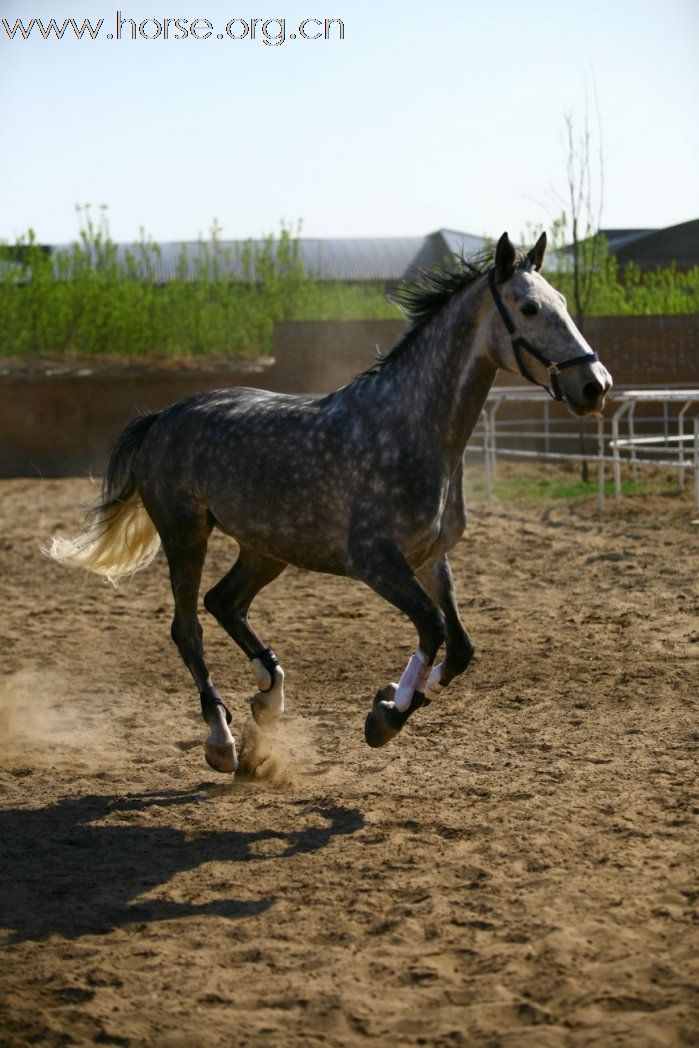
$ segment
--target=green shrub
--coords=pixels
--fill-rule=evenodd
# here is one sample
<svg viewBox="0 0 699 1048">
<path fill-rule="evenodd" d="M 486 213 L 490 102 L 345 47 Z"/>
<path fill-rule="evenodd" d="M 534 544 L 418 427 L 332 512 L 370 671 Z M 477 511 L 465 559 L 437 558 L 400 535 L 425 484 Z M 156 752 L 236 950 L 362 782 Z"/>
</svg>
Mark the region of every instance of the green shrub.
<svg viewBox="0 0 699 1048">
<path fill-rule="evenodd" d="M 271 352 L 275 323 L 282 320 L 398 319 L 400 315 L 379 282 L 351 285 L 340 282 L 314 282 L 304 273 L 296 230 L 282 223 L 278 234 L 258 242 L 246 241 L 235 260 L 222 242 L 215 222 L 207 240 L 201 239 L 194 258 L 181 252 L 175 277 L 162 285 L 156 281 L 159 247 L 143 234 L 133 249 L 120 253 L 111 238 L 105 208 L 96 219 L 89 207 L 79 208 L 79 237 L 69 248 L 53 255 L 40 246 L 32 229 L 14 245 L 0 245 L 0 353 L 7 355 L 185 355 L 260 356 Z M 682 274 L 673 267 L 643 273 L 631 264 L 621 272 L 603 244 L 596 252 L 586 315 L 660 314 L 696 312 L 698 299 L 699 267 Z M 567 296 L 572 311 L 572 276 L 564 263 L 546 272 L 549 280 Z M 562 219 L 554 224 L 554 246 L 560 250 L 566 226 Z M 237 262 L 237 275 L 231 272 L 231 262 Z"/>
<path fill-rule="evenodd" d="M 660 315 L 695 313 L 699 308 L 699 265 L 686 272 L 679 272 L 675 265 L 643 271 L 634 262 L 621 266 L 613 255 L 609 254 L 606 238 L 601 234 L 594 238 L 580 241 L 578 247 L 582 277 L 585 316 Z M 567 215 L 564 213 L 552 223 L 549 254 L 545 271 L 546 278 L 567 297 L 570 314 L 575 314 L 574 276 L 572 270 L 572 256 L 568 246 L 571 236 Z M 529 222 L 521 243 L 532 243 L 536 236 L 536 227 Z"/>
<path fill-rule="evenodd" d="M 299 258 L 298 240 L 291 229 L 283 224 L 278 235 L 266 237 L 261 243 L 245 242 L 238 257 L 238 276 L 230 273 L 231 252 L 221 244 L 216 224 L 192 260 L 181 252 L 175 278 L 161 285 L 156 282 L 159 247 L 143 235 L 137 246 L 120 256 L 110 236 L 104 209 L 96 221 L 89 208 L 79 209 L 82 221 L 79 238 L 68 250 L 50 255 L 38 243 L 32 230 L 15 245 L 0 247 L 0 350 L 5 354 L 183 354 L 258 355 L 271 349 L 275 322 L 292 317 L 296 301 L 309 299 L 301 293 L 306 284 Z"/>
</svg>

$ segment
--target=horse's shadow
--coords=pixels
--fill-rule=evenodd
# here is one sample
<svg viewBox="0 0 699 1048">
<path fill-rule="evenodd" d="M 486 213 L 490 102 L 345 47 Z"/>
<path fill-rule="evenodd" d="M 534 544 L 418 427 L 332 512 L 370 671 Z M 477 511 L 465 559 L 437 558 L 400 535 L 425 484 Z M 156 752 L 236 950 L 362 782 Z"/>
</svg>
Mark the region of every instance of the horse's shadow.
<svg viewBox="0 0 699 1048">
<path fill-rule="evenodd" d="M 0 870 L 0 930 L 9 931 L 13 943 L 57 933 L 66 937 L 105 933 L 124 924 L 209 914 L 235 919 L 261 914 L 275 902 L 274 895 L 242 900 L 218 892 L 215 899 L 198 904 L 162 899 L 135 902 L 131 901 L 168 881 L 173 876 L 211 861 L 244 863 L 267 861 L 254 850 L 262 841 L 279 841 L 273 855 L 277 859 L 324 848 L 336 836 L 354 833 L 363 827 L 363 815 L 358 809 L 309 807 L 307 814 L 319 815 L 326 824 L 305 827 L 296 832 L 277 831 L 195 830 L 193 834 L 168 826 L 151 826 L 123 821 L 95 824 L 113 814 L 119 820 L 142 816 L 152 807 L 165 807 L 207 800 L 212 794 L 204 789 L 141 794 L 127 797 L 94 795 L 62 799 L 58 804 L 37 810 L 9 809 L 0 812 L 0 850 L 4 856 Z"/>
</svg>

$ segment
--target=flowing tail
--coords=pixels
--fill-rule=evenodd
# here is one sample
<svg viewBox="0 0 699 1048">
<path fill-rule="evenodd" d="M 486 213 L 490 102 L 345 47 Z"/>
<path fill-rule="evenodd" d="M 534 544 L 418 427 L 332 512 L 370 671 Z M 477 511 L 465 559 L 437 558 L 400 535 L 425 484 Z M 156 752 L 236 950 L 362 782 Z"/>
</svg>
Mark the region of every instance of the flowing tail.
<svg viewBox="0 0 699 1048">
<path fill-rule="evenodd" d="M 73 539 L 54 537 L 50 547 L 41 549 L 45 554 L 55 560 L 69 565 L 82 567 L 102 576 L 115 585 L 120 578 L 130 575 L 147 566 L 155 557 L 160 546 L 160 538 L 138 495 L 133 472 L 134 459 L 146 435 L 159 413 L 155 412 L 136 418 L 125 427 L 112 450 L 103 484 L 101 500 L 87 513 L 84 533 Z"/>
</svg>

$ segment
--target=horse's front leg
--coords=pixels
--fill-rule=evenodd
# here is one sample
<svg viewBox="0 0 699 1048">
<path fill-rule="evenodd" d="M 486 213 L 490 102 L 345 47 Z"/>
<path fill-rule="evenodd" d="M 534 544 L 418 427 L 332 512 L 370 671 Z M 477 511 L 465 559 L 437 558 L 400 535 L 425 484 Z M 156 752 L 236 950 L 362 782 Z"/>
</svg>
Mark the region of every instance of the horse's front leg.
<svg viewBox="0 0 699 1048">
<path fill-rule="evenodd" d="M 425 697 L 430 700 L 435 699 L 452 680 L 464 672 L 474 655 L 475 649 L 460 619 L 455 595 L 453 577 L 448 559 L 446 555 L 430 567 L 420 570 L 417 574 L 418 579 L 443 612 L 446 631 L 446 648 L 444 660 L 432 669 L 425 688 Z"/>
<path fill-rule="evenodd" d="M 425 702 L 424 692 L 435 657 L 446 636 L 445 623 L 442 613 L 417 579 L 399 547 L 390 539 L 353 535 L 348 545 L 348 574 L 364 582 L 410 618 L 418 633 L 419 649 L 411 657 L 399 683 L 379 690 L 365 724 L 365 739 L 370 746 L 379 747 L 391 740 L 402 728 L 409 716 Z"/>
</svg>

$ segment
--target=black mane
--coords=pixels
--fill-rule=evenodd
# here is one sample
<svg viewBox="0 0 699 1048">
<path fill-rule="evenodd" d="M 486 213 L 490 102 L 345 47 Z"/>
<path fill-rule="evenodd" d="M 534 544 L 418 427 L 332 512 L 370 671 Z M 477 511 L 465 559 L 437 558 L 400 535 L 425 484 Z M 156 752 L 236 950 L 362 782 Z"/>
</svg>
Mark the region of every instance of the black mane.
<svg viewBox="0 0 699 1048">
<path fill-rule="evenodd" d="M 368 375 L 377 373 L 412 343 L 415 337 L 455 294 L 470 286 L 475 280 L 484 275 L 493 264 L 493 254 L 491 250 L 486 250 L 467 259 L 462 256 L 455 256 L 444 264 L 429 270 L 419 270 L 414 280 L 401 284 L 389 297 L 400 309 L 409 323 L 409 327 L 386 355 L 379 358 L 361 375 Z"/>
</svg>

